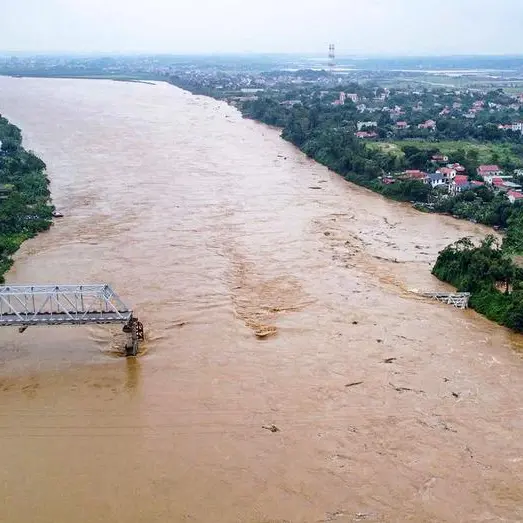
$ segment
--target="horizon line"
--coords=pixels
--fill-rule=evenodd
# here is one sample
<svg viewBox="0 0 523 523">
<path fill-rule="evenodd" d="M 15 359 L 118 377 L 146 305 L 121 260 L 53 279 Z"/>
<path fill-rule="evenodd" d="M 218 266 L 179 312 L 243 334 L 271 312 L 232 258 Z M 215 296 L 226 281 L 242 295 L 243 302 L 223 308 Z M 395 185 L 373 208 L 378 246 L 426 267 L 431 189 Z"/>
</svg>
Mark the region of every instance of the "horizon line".
<svg viewBox="0 0 523 523">
<path fill-rule="evenodd" d="M 32 51 L 6 50 L 0 49 L 0 56 L 19 55 L 32 56 L 124 56 L 177 56 L 192 57 L 227 56 L 240 56 L 244 57 L 253 56 L 265 56 L 270 57 L 287 56 L 298 57 L 323 56 L 323 52 L 307 52 L 303 53 L 295 52 L 277 52 L 249 51 L 239 52 L 233 51 L 211 52 L 179 52 L 157 51 L 82 51 Z M 403 53 L 391 54 L 386 53 L 382 54 L 372 53 L 367 54 L 361 53 L 350 53 L 338 52 L 336 58 L 373 59 L 392 59 L 399 58 L 406 59 L 443 58 L 523 58 L 523 53 L 473 53 L 451 54 L 407 54 Z"/>
</svg>

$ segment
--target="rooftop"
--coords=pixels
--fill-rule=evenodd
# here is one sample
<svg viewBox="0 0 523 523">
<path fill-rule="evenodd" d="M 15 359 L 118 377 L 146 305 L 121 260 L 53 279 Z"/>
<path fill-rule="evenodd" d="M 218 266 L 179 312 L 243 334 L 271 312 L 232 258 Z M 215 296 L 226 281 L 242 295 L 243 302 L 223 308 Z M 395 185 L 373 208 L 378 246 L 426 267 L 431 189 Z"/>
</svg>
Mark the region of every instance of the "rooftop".
<svg viewBox="0 0 523 523">
<path fill-rule="evenodd" d="M 463 185 L 468 184 L 468 177 L 465 175 L 456 175 L 454 179 L 454 183 L 457 185 Z"/>
<path fill-rule="evenodd" d="M 480 173 L 484 173 L 501 171 L 500 167 L 497 165 L 481 165 L 477 168 Z"/>
</svg>

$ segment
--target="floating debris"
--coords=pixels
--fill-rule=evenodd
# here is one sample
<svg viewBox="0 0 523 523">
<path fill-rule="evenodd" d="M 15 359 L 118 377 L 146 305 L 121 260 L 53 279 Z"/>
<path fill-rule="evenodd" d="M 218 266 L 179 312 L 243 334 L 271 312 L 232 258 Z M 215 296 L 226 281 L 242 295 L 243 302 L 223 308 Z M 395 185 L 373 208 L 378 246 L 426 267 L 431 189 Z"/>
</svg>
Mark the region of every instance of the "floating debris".
<svg viewBox="0 0 523 523">
<path fill-rule="evenodd" d="M 423 394 L 426 392 L 422 390 L 413 389 L 408 387 L 396 386 L 393 384 L 389 382 L 389 384 L 392 388 L 398 392 L 404 392 L 409 391 L 418 393 Z"/>
<path fill-rule="evenodd" d="M 273 433 L 280 432 L 280 430 L 276 425 L 272 424 L 270 425 L 266 425 L 262 426 L 262 428 L 269 431 Z"/>
<path fill-rule="evenodd" d="M 261 327 L 256 328 L 254 332 L 257 338 L 265 338 L 276 334 L 277 332 L 277 328 L 273 326 L 259 326 Z"/>
</svg>

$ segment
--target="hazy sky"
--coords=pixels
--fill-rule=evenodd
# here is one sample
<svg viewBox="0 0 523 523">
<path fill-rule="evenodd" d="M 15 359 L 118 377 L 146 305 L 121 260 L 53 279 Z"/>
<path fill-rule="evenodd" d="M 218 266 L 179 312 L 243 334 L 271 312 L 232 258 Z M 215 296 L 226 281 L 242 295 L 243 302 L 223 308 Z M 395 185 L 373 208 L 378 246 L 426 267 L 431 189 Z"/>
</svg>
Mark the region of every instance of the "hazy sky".
<svg viewBox="0 0 523 523">
<path fill-rule="evenodd" d="M 337 53 L 364 54 L 517 54 L 523 53 L 523 0 L 229 0 L 0 0 L 0 51 L 72 51 L 76 52 L 107 51 L 159 52 L 170 53 L 272 52 L 324 53 L 329 43 L 336 43 Z"/>
</svg>

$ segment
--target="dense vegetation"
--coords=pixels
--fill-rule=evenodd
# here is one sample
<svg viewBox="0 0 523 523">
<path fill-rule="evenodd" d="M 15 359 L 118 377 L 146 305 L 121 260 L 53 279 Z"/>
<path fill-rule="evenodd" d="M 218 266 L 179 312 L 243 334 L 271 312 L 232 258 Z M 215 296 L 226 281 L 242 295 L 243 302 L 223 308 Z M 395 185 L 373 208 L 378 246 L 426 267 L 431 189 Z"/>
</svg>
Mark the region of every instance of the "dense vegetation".
<svg viewBox="0 0 523 523">
<path fill-rule="evenodd" d="M 471 221 L 505 229 L 508 225 L 511 219 L 519 216 L 523 216 L 523 207 L 519 201 L 511 204 L 503 193 L 496 193 L 488 187 L 482 186 L 460 193 L 455 196 L 447 196 L 440 198 L 434 195 L 434 205 L 433 209 L 442 213 L 448 213 L 458 218 L 471 220 Z"/>
<path fill-rule="evenodd" d="M 49 182 L 45 174 L 45 163 L 32 153 L 25 150 L 22 146 L 22 139 L 20 129 L 10 123 L 4 118 L 0 116 L 0 139 L 1 143 L 0 154 L 0 283 L 4 282 L 4 274 L 12 265 L 12 256 L 20 246 L 22 242 L 40 232 L 49 228 L 52 222 L 52 214 L 53 208 L 49 204 L 50 193 L 48 188 Z"/>
<path fill-rule="evenodd" d="M 309 87 L 289 87 L 281 86 L 281 90 L 270 91 L 262 97 L 247 104 L 247 111 L 257 113 L 256 119 L 279 119 L 282 124 L 292 113 L 292 106 L 300 112 L 321 110 L 323 114 L 339 115 L 344 119 L 347 129 L 359 121 L 375 121 L 373 129 L 381 140 L 420 140 L 435 143 L 445 141 L 469 141 L 473 143 L 488 143 L 522 145 L 521 132 L 500 129 L 499 125 L 521 121 L 523 117 L 523 108 L 501 89 L 490 91 L 485 94 L 448 92 L 444 89 L 438 90 L 403 91 L 398 89 L 389 89 L 386 100 L 378 101 L 376 97 L 384 94 L 384 89 L 377 86 L 352 83 L 346 86 L 321 90 Z M 346 99 L 343 105 L 332 105 L 339 97 L 340 90 L 348 91 L 367 101 L 361 105 Z M 228 91 L 213 89 L 213 82 L 207 82 L 204 87 L 213 96 L 227 99 Z M 203 87 L 203 82 L 192 86 L 187 80 L 176 78 L 175 83 L 184 82 L 184 87 L 194 92 Z M 436 126 L 432 129 L 419 126 L 431 119 Z M 398 128 L 396 124 L 399 120 L 407 122 L 407 128 Z M 400 113 L 393 114 L 400 107 Z M 296 102 L 291 106 L 288 101 Z"/>
<path fill-rule="evenodd" d="M 490 319 L 518 331 L 523 333 L 523 270 L 514 264 L 508 254 L 505 242 L 501 248 L 493 237 L 489 236 L 481 242 L 479 246 L 474 245 L 467 237 L 447 247 L 441 252 L 433 269 L 433 274 L 442 280 L 451 283 L 460 291 L 471 292 L 470 306 Z"/>
</svg>

